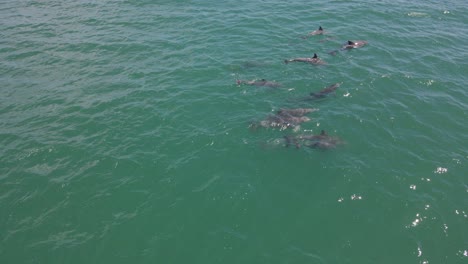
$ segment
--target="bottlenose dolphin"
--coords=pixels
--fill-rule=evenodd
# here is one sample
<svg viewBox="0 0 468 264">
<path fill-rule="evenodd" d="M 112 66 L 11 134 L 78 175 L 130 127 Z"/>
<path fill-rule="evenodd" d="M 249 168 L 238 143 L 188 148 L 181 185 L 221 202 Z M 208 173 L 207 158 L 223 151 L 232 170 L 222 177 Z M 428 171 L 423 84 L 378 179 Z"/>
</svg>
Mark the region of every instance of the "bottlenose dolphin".
<svg viewBox="0 0 468 264">
<path fill-rule="evenodd" d="M 296 129 L 299 124 L 312 120 L 309 117 L 305 116 L 286 116 L 274 115 L 270 115 L 264 120 L 260 121 L 259 125 L 262 127 L 269 128 L 269 127 L 276 128 L 280 128 L 280 130 L 283 130 L 288 128 L 292 128 Z"/>
<path fill-rule="evenodd" d="M 287 135 L 289 136 L 284 136 L 286 143 L 286 148 L 293 144 L 298 148 L 302 147 L 301 146 L 301 142 L 305 146 L 312 148 L 322 149 L 323 150 L 335 148 L 336 146 L 345 143 L 341 139 L 337 137 L 333 137 L 328 135 L 325 130 L 322 130 L 320 134 L 316 135 L 305 135 L 293 136 Z"/>
<path fill-rule="evenodd" d="M 287 59 L 283 61 L 286 63 L 286 64 L 290 62 L 303 62 L 312 64 L 321 65 L 326 64 L 326 62 L 322 60 L 318 57 L 316 53 L 313 54 L 315 55 L 311 58 L 301 58 Z"/>
<path fill-rule="evenodd" d="M 274 87 L 274 88 L 282 86 L 281 85 L 281 84 L 276 82 L 270 81 L 265 80 L 267 79 L 262 79 L 260 80 L 250 80 L 252 81 L 244 80 L 236 80 L 236 83 L 239 85 L 243 84 L 255 86 L 261 86 Z"/>
<path fill-rule="evenodd" d="M 349 40 L 343 45 L 342 46 L 342 50 L 347 49 L 359 48 L 364 46 L 368 44 L 368 42 L 367 41 L 359 40 L 355 40 L 353 41 Z"/>
<path fill-rule="evenodd" d="M 321 140 L 325 140 L 327 136 L 326 132 L 323 129 L 319 135 L 303 135 L 295 136 L 287 135 L 289 136 L 284 136 L 285 142 L 286 140 L 286 147 L 288 147 L 292 144 L 293 144 L 297 147 L 295 148 L 299 148 L 301 147 L 300 143 L 303 142 L 311 142 L 314 144 L 319 141 Z"/>
<path fill-rule="evenodd" d="M 311 108 L 298 108 L 294 109 L 281 109 L 277 111 L 275 115 L 269 115 L 266 119 L 261 121 L 257 123 L 253 123 L 249 126 L 254 129 L 259 127 L 272 128 L 279 128 L 282 130 L 289 128 L 298 129 L 300 124 L 304 122 L 310 121 L 311 119 L 305 115 L 311 112 L 317 111 L 319 109 Z"/>
<path fill-rule="evenodd" d="M 310 36 L 318 35 L 322 35 L 326 33 L 322 27 L 320 25 L 318 29 L 308 33 L 306 36 L 305 36 L 301 38 L 305 38 L 304 39 Z"/>
<path fill-rule="evenodd" d="M 340 138 L 336 137 L 329 136 L 323 129 L 321 133 L 317 139 L 317 140 L 311 142 L 311 144 L 305 144 L 305 146 L 324 150 L 335 148 L 339 145 L 344 144 L 344 143 Z"/>
<path fill-rule="evenodd" d="M 342 83 L 341 81 L 340 83 L 336 83 L 328 86 L 321 90 L 317 92 L 312 92 L 308 95 L 303 97 L 288 99 L 288 101 L 293 102 L 302 102 L 318 100 L 322 99 L 328 96 L 329 94 L 334 93 L 335 93 L 339 86 L 340 87 Z"/>
<path fill-rule="evenodd" d="M 310 93 L 310 97 L 311 96 L 315 98 L 323 98 L 327 96 L 331 93 L 333 93 L 338 89 L 336 88 L 340 87 L 341 83 L 335 83 L 325 88 L 318 92 L 314 92 Z"/>
<path fill-rule="evenodd" d="M 325 32 L 321 26 L 319 26 L 319 29 L 311 32 L 307 35 L 320 35 L 325 33 Z"/>
</svg>

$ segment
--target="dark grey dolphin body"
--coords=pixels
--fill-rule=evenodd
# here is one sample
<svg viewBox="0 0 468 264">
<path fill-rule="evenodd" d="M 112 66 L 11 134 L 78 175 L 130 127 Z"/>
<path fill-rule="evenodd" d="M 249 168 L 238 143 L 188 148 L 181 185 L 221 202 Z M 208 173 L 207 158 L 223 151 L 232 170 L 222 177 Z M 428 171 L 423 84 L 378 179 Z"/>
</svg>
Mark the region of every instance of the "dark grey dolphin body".
<svg viewBox="0 0 468 264">
<path fill-rule="evenodd" d="M 278 128 L 282 130 L 289 128 L 298 129 L 301 123 L 310 121 L 311 119 L 305 115 L 311 112 L 317 111 L 319 109 L 309 108 L 297 108 L 295 109 L 281 109 L 277 111 L 275 115 L 270 115 L 265 119 L 257 123 L 254 123 L 250 125 L 251 128 L 256 129 L 260 127 L 269 128 Z"/>
<path fill-rule="evenodd" d="M 326 33 L 324 29 L 323 29 L 320 25 L 318 29 L 308 33 L 307 35 L 302 37 L 304 39 L 309 38 L 307 37 L 318 35 L 322 35 Z"/>
<path fill-rule="evenodd" d="M 306 116 L 295 117 L 297 116 L 287 116 L 273 115 L 269 115 L 266 119 L 259 122 L 251 123 L 249 127 L 253 130 L 257 130 L 259 128 L 277 128 L 281 130 L 292 128 L 293 130 L 297 130 L 300 126 L 299 125 L 304 122 L 305 122 L 312 120 L 308 117 Z"/>
<path fill-rule="evenodd" d="M 276 82 L 270 81 L 264 80 L 266 79 L 262 79 L 260 80 L 253 80 L 249 81 L 245 80 L 238 80 L 235 82 L 239 85 L 243 84 L 255 86 L 263 86 L 276 88 L 282 86 L 281 84 Z"/>
<path fill-rule="evenodd" d="M 246 61 L 241 64 L 241 67 L 247 69 L 259 67 L 263 67 L 268 65 L 268 63 L 260 61 Z"/>
<path fill-rule="evenodd" d="M 308 34 L 310 36 L 317 35 L 321 35 L 325 33 L 324 29 L 320 26 L 319 26 L 318 30 L 313 31 Z"/>
<path fill-rule="evenodd" d="M 363 40 L 353 40 L 355 41 L 348 40 L 347 42 L 342 45 L 340 50 L 337 50 L 339 49 L 329 51 L 328 54 L 332 55 L 333 56 L 337 55 L 339 51 L 355 49 L 356 48 L 360 48 L 368 44 L 368 42 Z"/>
<path fill-rule="evenodd" d="M 310 58 L 301 58 L 287 59 L 284 61 L 286 64 L 290 62 L 303 62 L 317 65 L 321 65 L 326 64 L 326 62 L 322 60 L 318 57 L 316 53 L 314 53 L 314 56 Z"/>
<path fill-rule="evenodd" d="M 300 148 L 301 144 L 308 147 L 313 148 L 324 150 L 336 148 L 338 145 L 345 144 L 340 138 L 336 137 L 329 136 L 323 129 L 320 134 L 316 135 L 310 135 L 288 136 L 284 136 L 286 143 L 286 147 L 289 147 L 290 145 L 294 145 L 298 148 Z"/>
<path fill-rule="evenodd" d="M 349 40 L 343 45 L 342 46 L 342 50 L 349 49 L 360 48 L 368 44 L 368 42 L 363 40 L 355 40 L 353 41 Z"/>
<path fill-rule="evenodd" d="M 272 115 L 267 118 L 267 119 L 260 122 L 261 126 L 266 127 L 273 127 L 286 128 L 295 127 L 301 123 L 306 122 L 312 120 L 308 117 L 304 116 L 288 116 Z"/>
<path fill-rule="evenodd" d="M 308 96 L 290 99 L 288 99 L 288 101 L 293 102 L 306 102 L 310 101 L 319 100 L 325 98 L 331 94 L 336 92 L 339 86 L 340 87 L 342 83 L 335 83 L 317 92 L 311 92 Z"/>
<path fill-rule="evenodd" d="M 335 83 L 325 88 L 318 92 L 309 93 L 311 94 L 309 95 L 315 98 L 323 98 L 327 96 L 331 93 L 333 93 L 338 89 L 336 88 L 340 87 L 341 83 Z"/>
</svg>

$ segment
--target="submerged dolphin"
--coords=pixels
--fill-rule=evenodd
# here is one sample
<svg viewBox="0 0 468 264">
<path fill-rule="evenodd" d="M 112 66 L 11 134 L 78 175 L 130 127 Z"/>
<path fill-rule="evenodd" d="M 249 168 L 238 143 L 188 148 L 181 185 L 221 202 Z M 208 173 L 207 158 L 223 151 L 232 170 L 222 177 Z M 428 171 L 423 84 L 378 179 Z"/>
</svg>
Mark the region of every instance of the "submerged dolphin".
<svg viewBox="0 0 468 264">
<path fill-rule="evenodd" d="M 328 135 L 325 130 L 322 130 L 320 134 L 316 135 L 310 135 L 288 136 L 284 136 L 286 143 L 286 148 L 293 144 L 298 148 L 302 147 L 301 146 L 301 142 L 305 146 L 312 148 L 323 149 L 321 150 L 331 149 L 345 143 L 341 139 L 337 137 L 333 137 Z"/>
<path fill-rule="evenodd" d="M 299 124 L 312 120 L 309 117 L 305 116 L 286 116 L 274 115 L 270 115 L 264 120 L 260 121 L 259 126 L 267 128 L 271 127 L 272 128 L 280 128 L 280 130 L 285 130 L 283 129 L 291 128 L 296 129 Z M 253 127 L 255 128 L 254 124 Z"/>
<path fill-rule="evenodd" d="M 324 98 L 328 96 L 333 93 L 335 93 L 337 89 L 341 86 L 342 82 L 338 83 L 336 83 L 328 86 L 317 92 L 312 92 L 308 95 L 303 97 L 288 99 L 288 101 L 293 102 L 301 102 L 319 100 Z"/>
<path fill-rule="evenodd" d="M 249 81 L 245 80 L 236 80 L 236 83 L 239 85 L 243 84 L 255 86 L 259 86 L 276 87 L 280 87 L 281 85 L 282 84 L 275 82 L 265 80 L 267 79 L 262 79 L 260 80 L 253 80 Z"/>
<path fill-rule="evenodd" d="M 349 40 L 343 45 L 342 46 L 342 50 L 347 49 L 359 48 L 364 46 L 368 44 L 368 42 L 367 41 L 359 40 L 355 40 L 353 41 Z"/>
<path fill-rule="evenodd" d="M 326 62 L 322 60 L 318 57 L 316 53 L 313 54 L 315 55 L 311 58 L 301 58 L 287 59 L 283 61 L 286 63 L 286 64 L 290 62 L 303 62 L 317 65 L 321 65 L 326 64 Z"/>
<path fill-rule="evenodd" d="M 318 92 L 314 92 L 310 93 L 310 97 L 311 96 L 315 98 L 323 98 L 327 96 L 331 93 L 333 93 L 338 89 L 336 88 L 340 87 L 341 83 L 335 83 L 325 88 Z"/>
</svg>

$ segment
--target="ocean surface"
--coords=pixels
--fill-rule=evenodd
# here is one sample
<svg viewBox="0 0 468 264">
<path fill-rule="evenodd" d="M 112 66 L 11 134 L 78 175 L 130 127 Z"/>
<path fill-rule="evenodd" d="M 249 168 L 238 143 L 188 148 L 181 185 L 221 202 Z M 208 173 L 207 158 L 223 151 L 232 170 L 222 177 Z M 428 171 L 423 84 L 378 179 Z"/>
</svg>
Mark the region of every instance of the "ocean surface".
<svg viewBox="0 0 468 264">
<path fill-rule="evenodd" d="M 386 264 L 402 263 L 441 264 L 468 263 L 468 4 L 466 0 L 318 1 L 112 0 L 106 1 L 2 0 L 0 10 L 0 263 L 177 263 Z M 281 109 L 314 108 L 319 110 L 305 115 L 312 120 L 289 127 L 261 127 Z M 286 139 L 317 138 L 323 129 L 337 144 L 325 149 L 305 140 L 297 144 Z M 283 63 L 286 58 L 311 57 L 315 53 L 327 64 Z M 236 80 L 265 80 L 280 83 L 280 87 L 237 85 Z M 310 95 L 334 83 L 342 83 L 338 90 L 321 99 Z M 340 50 L 347 40 L 369 41 L 363 48 Z M 321 25 L 327 34 L 307 36 Z"/>
</svg>

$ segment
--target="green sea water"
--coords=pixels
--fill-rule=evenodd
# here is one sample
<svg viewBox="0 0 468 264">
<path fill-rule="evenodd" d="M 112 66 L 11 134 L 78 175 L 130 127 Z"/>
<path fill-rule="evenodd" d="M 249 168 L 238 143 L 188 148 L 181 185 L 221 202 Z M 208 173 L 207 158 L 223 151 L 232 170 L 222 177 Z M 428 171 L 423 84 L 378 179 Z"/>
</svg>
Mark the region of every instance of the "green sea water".
<svg viewBox="0 0 468 264">
<path fill-rule="evenodd" d="M 0 1 L 0 263 L 321 263 L 326 264 L 467 263 L 468 257 L 468 50 L 468 4 L 462 0 L 434 1 L 315 1 L 111 0 L 107 1 L 7 0 Z M 293 129 L 263 128 L 253 129 L 251 125 L 265 119 L 281 108 L 319 108 L 307 116 L 312 119 Z M 322 130 L 344 142 L 331 150 L 286 146 L 284 136 L 315 135 Z M 336 82 L 342 83 L 335 93 L 321 100 L 305 101 L 301 99 Z M 237 85 L 236 80 L 265 79 L 283 84 L 278 88 Z M 285 58 L 310 57 L 316 52 L 327 64 L 284 63 Z M 339 49 L 346 40 L 367 40 L 367 46 L 347 51 Z M 303 38 L 321 25 L 328 34 Z"/>
</svg>

